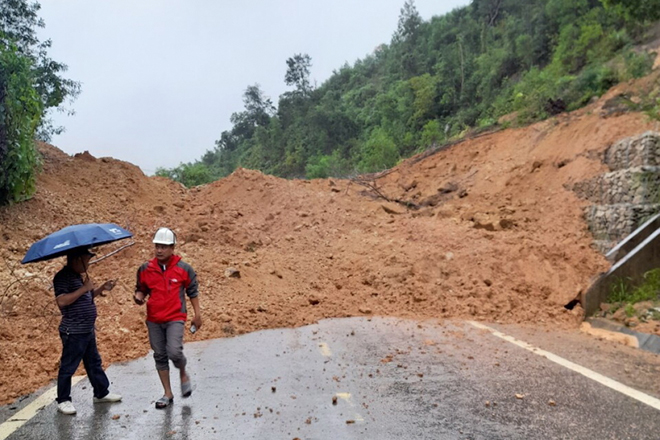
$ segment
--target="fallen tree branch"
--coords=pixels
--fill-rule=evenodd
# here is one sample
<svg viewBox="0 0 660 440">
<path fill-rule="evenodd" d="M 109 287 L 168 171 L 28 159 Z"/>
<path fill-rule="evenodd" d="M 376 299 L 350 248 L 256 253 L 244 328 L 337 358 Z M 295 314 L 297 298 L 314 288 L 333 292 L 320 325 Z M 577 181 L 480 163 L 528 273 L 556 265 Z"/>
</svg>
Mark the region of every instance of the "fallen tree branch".
<svg viewBox="0 0 660 440">
<path fill-rule="evenodd" d="M 376 198 L 382 199 L 388 202 L 397 203 L 402 205 L 410 209 L 416 210 L 420 208 L 420 206 L 410 201 L 399 199 L 393 199 L 385 195 L 377 186 L 376 179 L 382 177 L 392 171 L 388 169 L 386 173 L 376 173 L 375 175 L 361 176 L 351 179 L 351 181 L 357 184 L 365 187 L 375 194 Z"/>
</svg>

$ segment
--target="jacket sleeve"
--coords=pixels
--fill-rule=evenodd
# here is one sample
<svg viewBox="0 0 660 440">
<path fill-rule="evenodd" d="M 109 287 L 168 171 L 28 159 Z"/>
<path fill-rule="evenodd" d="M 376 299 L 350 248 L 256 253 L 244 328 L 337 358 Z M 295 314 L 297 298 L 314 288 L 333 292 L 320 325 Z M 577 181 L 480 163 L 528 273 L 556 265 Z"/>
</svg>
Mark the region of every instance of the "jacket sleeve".
<svg viewBox="0 0 660 440">
<path fill-rule="evenodd" d="M 148 286 L 144 283 L 143 278 L 142 276 L 148 265 L 148 261 L 147 263 L 144 263 L 138 268 L 136 278 L 136 283 L 135 292 L 141 291 L 142 292 L 146 294 L 150 294 L 150 290 Z"/>
<path fill-rule="evenodd" d="M 188 264 L 184 262 L 180 261 L 179 265 L 182 269 L 186 271 L 188 279 L 188 282 L 186 286 L 186 293 L 189 298 L 194 298 L 198 296 L 198 283 L 196 274 L 193 268 Z"/>
</svg>

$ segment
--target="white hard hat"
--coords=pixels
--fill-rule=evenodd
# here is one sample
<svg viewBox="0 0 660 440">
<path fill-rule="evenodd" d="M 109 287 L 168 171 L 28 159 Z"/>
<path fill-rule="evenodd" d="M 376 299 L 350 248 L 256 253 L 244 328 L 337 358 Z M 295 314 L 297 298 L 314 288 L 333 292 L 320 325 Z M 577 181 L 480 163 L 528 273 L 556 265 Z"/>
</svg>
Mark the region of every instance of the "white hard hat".
<svg viewBox="0 0 660 440">
<path fill-rule="evenodd" d="M 158 244 L 168 245 L 172 245 L 176 244 L 176 236 L 172 230 L 162 227 L 164 228 L 159 228 L 155 234 L 153 239 L 153 243 Z"/>
</svg>

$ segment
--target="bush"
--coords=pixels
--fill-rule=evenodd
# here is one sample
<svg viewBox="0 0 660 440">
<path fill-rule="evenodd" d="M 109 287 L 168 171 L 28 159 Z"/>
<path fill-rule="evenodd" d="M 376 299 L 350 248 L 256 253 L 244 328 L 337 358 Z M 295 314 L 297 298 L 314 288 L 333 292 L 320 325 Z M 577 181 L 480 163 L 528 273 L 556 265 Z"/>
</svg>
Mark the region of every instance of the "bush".
<svg viewBox="0 0 660 440">
<path fill-rule="evenodd" d="M 519 112 L 519 120 L 523 123 L 530 122 L 548 116 L 544 108 L 549 99 L 555 99 L 557 94 L 556 82 L 548 70 L 541 70 L 533 68 L 525 74 L 519 83 L 514 86 L 512 92 L 511 106 L 513 110 Z"/>
<path fill-rule="evenodd" d="M 395 165 L 400 157 L 395 143 L 381 127 L 376 127 L 371 133 L 370 137 L 362 146 L 360 153 L 361 158 L 359 164 L 359 170 L 362 172 L 374 172 L 383 170 L 391 167 Z"/>
<path fill-rule="evenodd" d="M 212 182 L 214 180 L 210 169 L 204 163 L 199 162 L 192 164 L 194 163 L 181 164 L 177 167 L 172 169 L 158 168 L 155 174 L 161 177 L 165 177 L 181 183 L 187 187 L 192 187 Z"/>
<path fill-rule="evenodd" d="M 309 179 L 335 177 L 345 177 L 349 175 L 350 171 L 350 165 L 348 161 L 342 158 L 337 150 L 330 155 L 324 155 L 311 158 L 306 166 L 306 177 Z"/>
<path fill-rule="evenodd" d="M 596 65 L 585 68 L 572 82 L 565 93 L 565 99 L 568 105 L 571 110 L 579 107 L 587 103 L 593 96 L 600 96 L 620 81 L 615 70 L 609 66 L 601 65 Z"/>
<path fill-rule="evenodd" d="M 421 142 L 421 147 L 425 149 L 441 141 L 445 137 L 438 120 L 431 120 L 426 123 L 422 129 L 421 137 L 420 144 Z"/>
<path fill-rule="evenodd" d="M 625 76 L 621 79 L 626 80 L 636 78 L 640 78 L 650 73 L 654 64 L 655 53 L 642 52 L 642 53 L 631 50 L 623 54 L 623 56 L 625 67 Z"/>
</svg>

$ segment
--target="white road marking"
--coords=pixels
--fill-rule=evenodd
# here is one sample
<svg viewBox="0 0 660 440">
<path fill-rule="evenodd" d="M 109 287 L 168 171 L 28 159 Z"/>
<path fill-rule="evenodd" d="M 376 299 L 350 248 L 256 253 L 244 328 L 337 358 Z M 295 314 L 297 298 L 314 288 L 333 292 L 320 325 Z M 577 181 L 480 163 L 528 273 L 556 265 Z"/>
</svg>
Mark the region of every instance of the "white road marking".
<svg viewBox="0 0 660 440">
<path fill-rule="evenodd" d="M 57 395 L 57 387 L 55 386 L 48 390 L 6 421 L 0 425 L 0 440 L 4 440 L 33 417 L 46 406 L 54 402 Z M 72 379 L 72 386 L 73 386 L 86 376 L 74 376 Z"/>
<path fill-rule="evenodd" d="M 354 405 L 351 400 L 351 394 L 349 393 L 336 393 L 336 396 L 341 399 L 346 401 L 350 406 L 354 406 Z"/>
<path fill-rule="evenodd" d="M 660 400 L 618 382 L 612 379 L 574 363 L 554 354 L 533 346 L 523 341 L 518 340 L 511 336 L 505 334 L 485 325 L 471 321 L 467 321 L 472 325 L 477 328 L 489 331 L 494 335 L 513 344 L 539 355 L 545 357 L 549 360 L 578 373 L 601 384 L 650 406 L 660 411 Z"/>
<path fill-rule="evenodd" d="M 351 407 L 355 407 L 355 405 L 351 398 L 352 397 L 351 393 L 345 392 L 343 393 L 337 393 L 334 395 L 345 401 Z M 354 413 L 354 416 L 353 421 L 357 423 L 361 423 L 364 422 L 364 418 L 358 413 Z"/>
<path fill-rule="evenodd" d="M 319 346 L 319 350 L 323 356 L 328 357 L 332 356 L 332 353 L 329 347 L 326 343 L 320 343 Z"/>
</svg>

